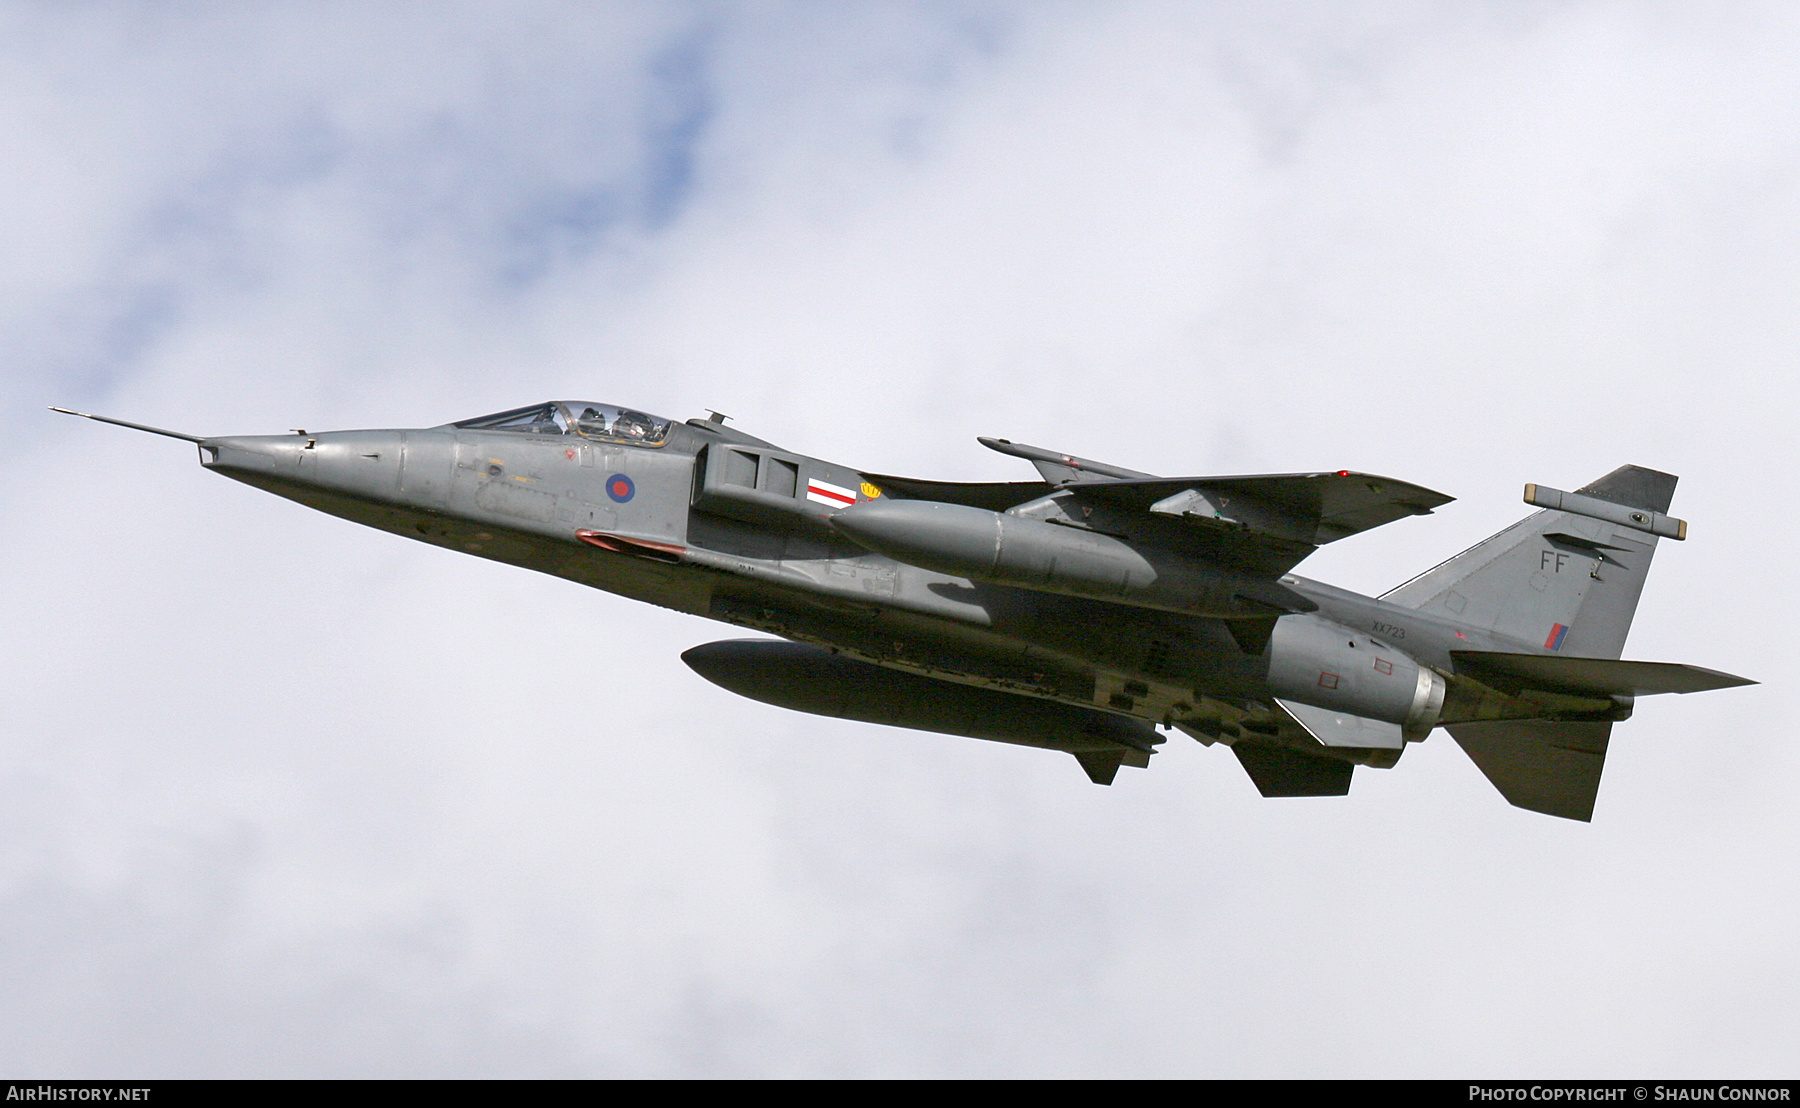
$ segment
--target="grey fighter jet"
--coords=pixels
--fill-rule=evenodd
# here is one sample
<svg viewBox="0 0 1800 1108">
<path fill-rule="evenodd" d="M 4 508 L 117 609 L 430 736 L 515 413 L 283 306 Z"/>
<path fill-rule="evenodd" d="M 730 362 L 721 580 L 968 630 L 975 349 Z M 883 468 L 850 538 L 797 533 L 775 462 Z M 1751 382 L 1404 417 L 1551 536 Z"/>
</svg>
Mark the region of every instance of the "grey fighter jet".
<svg viewBox="0 0 1800 1108">
<path fill-rule="evenodd" d="M 1689 665 L 1619 660 L 1658 538 L 1685 539 L 1687 524 L 1668 515 L 1676 477 L 1627 465 L 1573 492 L 1526 484 L 1525 500 L 1539 511 L 1375 599 L 1296 576 L 1291 570 L 1319 545 L 1440 506 L 1452 498 L 1415 485 L 1359 472 L 1166 478 L 995 438 L 981 443 L 1034 465 L 1038 480 L 959 484 L 870 473 L 790 451 L 726 426 L 722 415 L 680 422 L 605 403 L 550 402 L 425 429 L 202 438 L 91 415 L 86 417 L 193 442 L 206 468 L 316 509 L 417 540 L 528 568 L 643 601 L 779 637 L 709 642 L 682 655 L 699 675 L 737 694 L 796 711 L 1069 752 L 1096 784 L 1111 784 L 1120 766 L 1146 767 L 1170 728 L 1231 751 L 1264 797 L 1345 795 L 1356 767 L 1392 768 L 1408 745 L 1443 726 L 1512 805 L 1559 817 L 1590 820 L 1613 725 L 1630 717 L 1636 697 L 1752 684 L 1745 679 Z"/>
</svg>

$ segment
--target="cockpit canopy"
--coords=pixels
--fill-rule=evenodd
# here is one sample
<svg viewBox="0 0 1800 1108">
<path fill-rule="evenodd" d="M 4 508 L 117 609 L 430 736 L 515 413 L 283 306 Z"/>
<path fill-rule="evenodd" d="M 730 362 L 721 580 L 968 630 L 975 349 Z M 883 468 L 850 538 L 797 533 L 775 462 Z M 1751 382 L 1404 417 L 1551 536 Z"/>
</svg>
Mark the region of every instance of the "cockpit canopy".
<svg viewBox="0 0 1800 1108">
<path fill-rule="evenodd" d="M 666 442 L 672 420 L 637 411 L 600 403 L 572 401 L 544 403 L 453 423 L 456 428 L 547 435 L 573 434 L 600 441 L 648 447 L 659 446 Z"/>
</svg>

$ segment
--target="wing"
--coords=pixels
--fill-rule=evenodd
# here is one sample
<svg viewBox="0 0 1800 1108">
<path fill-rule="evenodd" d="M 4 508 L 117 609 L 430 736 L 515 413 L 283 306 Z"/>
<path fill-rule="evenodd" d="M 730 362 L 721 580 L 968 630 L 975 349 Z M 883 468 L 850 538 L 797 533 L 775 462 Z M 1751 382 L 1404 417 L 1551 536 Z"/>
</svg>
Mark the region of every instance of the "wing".
<svg viewBox="0 0 1800 1108">
<path fill-rule="evenodd" d="M 1373 475 L 1344 472 L 1253 476 L 1095 480 L 1063 486 L 1078 499 L 1176 528 L 1179 545 L 1195 555 L 1261 575 L 1280 576 L 1313 552 L 1318 546 L 1400 518 L 1426 514 L 1453 498 L 1415 485 Z"/>
<path fill-rule="evenodd" d="M 1371 474 L 1342 472 L 1247 476 L 1134 479 L 1089 482 L 1074 487 L 1079 495 L 1216 528 L 1245 531 L 1315 547 L 1408 516 L 1428 514 L 1454 498 L 1419 486 Z"/>
<path fill-rule="evenodd" d="M 933 500 L 1003 512 L 1054 493 L 1072 495 L 1081 506 L 1085 526 L 1158 545 L 1173 545 L 1191 554 L 1260 575 L 1280 576 L 1321 545 L 1407 516 L 1428 514 L 1454 498 L 1407 482 L 1351 471 L 1266 475 L 1166 478 L 1001 439 L 981 438 L 983 446 L 1031 461 L 1045 479 L 1037 482 L 955 484 L 867 473 L 866 479 L 902 498 Z M 1103 518 L 1085 519 L 1105 509 L 1119 525 L 1108 527 Z"/>
<path fill-rule="evenodd" d="M 969 483 L 934 481 L 868 473 L 862 477 L 888 493 L 903 499 L 925 500 L 976 507 L 994 511 L 1001 511 L 1046 495 L 1051 489 L 1050 485 L 1042 481 Z"/>
</svg>

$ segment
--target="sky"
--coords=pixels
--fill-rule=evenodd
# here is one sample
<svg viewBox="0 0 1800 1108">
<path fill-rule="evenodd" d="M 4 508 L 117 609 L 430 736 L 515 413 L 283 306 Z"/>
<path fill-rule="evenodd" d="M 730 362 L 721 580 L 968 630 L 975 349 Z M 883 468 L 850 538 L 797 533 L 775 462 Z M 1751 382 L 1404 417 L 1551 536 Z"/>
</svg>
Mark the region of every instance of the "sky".
<svg viewBox="0 0 1800 1108">
<path fill-rule="evenodd" d="M 1800 319 L 1800 13 L 1786 4 L 1458 3 L 0 4 L 0 832 L 0 1072 L 41 1077 L 420 1076 L 764 1077 L 1792 1077 L 1800 1057 L 1800 763 L 1793 731 L 1793 440 Z M 1760 686 L 1643 702 L 1615 736 L 1592 825 L 1509 808 L 1442 731 L 1341 798 L 1261 800 L 1230 754 L 1173 736 L 1150 768 L 1096 789 L 1066 755 L 809 717 L 734 698 L 683 667 L 682 649 L 742 632 L 331 519 L 201 470 L 187 445 L 47 413 L 52 404 L 205 435 L 433 425 L 554 396 L 622 403 L 681 419 L 719 409 L 750 434 L 866 470 L 965 481 L 1033 476 L 973 440 L 991 434 L 1168 475 L 1358 468 L 1445 491 L 1457 502 L 1320 550 L 1300 573 L 1375 594 L 1519 519 L 1524 481 L 1571 489 L 1628 462 L 1676 473 L 1690 540 L 1662 544 L 1625 656 L 1741 672 Z"/>
</svg>

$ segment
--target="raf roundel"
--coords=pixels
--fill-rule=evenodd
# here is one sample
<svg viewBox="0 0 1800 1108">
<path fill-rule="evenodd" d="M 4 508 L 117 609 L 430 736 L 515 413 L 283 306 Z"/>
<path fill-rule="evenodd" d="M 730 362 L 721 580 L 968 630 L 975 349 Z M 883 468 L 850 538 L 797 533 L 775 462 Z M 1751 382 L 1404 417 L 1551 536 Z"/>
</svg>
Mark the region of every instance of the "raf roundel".
<svg viewBox="0 0 1800 1108">
<path fill-rule="evenodd" d="M 625 503 L 631 500 L 635 494 L 635 485 L 629 477 L 623 474 L 616 473 L 609 476 L 606 481 L 606 492 L 610 499 L 617 503 Z"/>
</svg>

